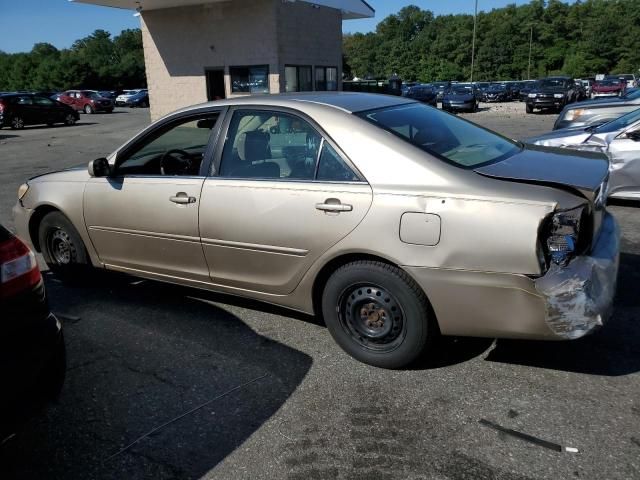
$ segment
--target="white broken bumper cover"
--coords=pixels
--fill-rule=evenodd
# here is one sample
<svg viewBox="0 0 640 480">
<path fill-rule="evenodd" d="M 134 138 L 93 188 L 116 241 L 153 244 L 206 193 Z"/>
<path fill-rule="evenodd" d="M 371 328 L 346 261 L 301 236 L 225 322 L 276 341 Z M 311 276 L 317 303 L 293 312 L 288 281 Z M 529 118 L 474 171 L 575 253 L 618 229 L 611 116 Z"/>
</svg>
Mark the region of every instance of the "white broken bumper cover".
<svg viewBox="0 0 640 480">
<path fill-rule="evenodd" d="M 577 257 L 564 267 L 555 265 L 543 276 L 535 281 L 537 291 L 546 298 L 546 321 L 551 330 L 562 339 L 576 339 L 586 334 L 602 324 L 610 315 L 615 294 L 619 260 L 620 230 L 613 216 L 608 213 L 604 217 L 600 233 L 590 255 Z"/>
</svg>

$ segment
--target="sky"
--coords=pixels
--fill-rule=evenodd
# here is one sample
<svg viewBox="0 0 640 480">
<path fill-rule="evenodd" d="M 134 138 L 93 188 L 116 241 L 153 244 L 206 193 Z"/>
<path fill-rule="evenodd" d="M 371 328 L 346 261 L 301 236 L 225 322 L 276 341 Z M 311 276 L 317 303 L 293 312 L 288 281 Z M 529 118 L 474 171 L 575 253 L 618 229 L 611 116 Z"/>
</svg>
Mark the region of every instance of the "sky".
<svg viewBox="0 0 640 480">
<path fill-rule="evenodd" d="M 133 16 L 133 11 L 74 3 L 67 0 L 0 0 L 0 50 L 10 53 L 30 51 L 34 43 L 47 42 L 61 49 L 70 47 L 75 40 L 87 36 L 97 29 L 104 29 L 115 35 L 128 28 L 140 28 L 139 18 Z M 406 6 L 412 4 L 432 11 L 436 14 L 465 13 L 473 13 L 474 0 L 414 0 L 410 1 L 398 0 L 366 0 L 376 11 L 375 19 L 351 20 L 343 22 L 343 31 L 351 33 L 372 31 L 380 20 Z M 478 0 L 478 7 L 480 11 L 504 6 L 508 4 L 526 4 L 529 0 Z"/>
</svg>

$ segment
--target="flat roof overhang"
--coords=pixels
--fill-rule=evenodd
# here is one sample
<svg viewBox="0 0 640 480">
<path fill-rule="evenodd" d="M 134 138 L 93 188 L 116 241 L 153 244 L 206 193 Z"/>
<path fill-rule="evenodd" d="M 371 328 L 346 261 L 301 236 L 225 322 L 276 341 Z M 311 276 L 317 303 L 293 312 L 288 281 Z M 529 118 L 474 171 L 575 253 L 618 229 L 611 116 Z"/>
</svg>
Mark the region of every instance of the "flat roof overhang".
<svg viewBox="0 0 640 480">
<path fill-rule="evenodd" d="M 234 0 L 68 0 L 72 2 L 97 5 L 117 8 L 135 10 L 139 8 L 143 10 L 157 10 L 167 8 L 208 4 L 212 3 L 229 2 Z M 367 18 L 371 18 L 375 16 L 375 10 L 364 0 L 284 0 L 291 3 L 298 1 L 324 6 L 340 10 L 342 13 L 343 20 Z"/>
</svg>

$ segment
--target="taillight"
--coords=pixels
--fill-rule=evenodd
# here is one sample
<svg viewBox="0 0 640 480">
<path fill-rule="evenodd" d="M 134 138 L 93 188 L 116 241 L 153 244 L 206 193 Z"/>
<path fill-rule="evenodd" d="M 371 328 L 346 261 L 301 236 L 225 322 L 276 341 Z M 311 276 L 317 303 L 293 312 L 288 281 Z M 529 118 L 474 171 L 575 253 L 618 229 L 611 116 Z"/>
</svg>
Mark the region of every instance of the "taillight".
<svg viewBox="0 0 640 480">
<path fill-rule="evenodd" d="M 4 111 L 5 105 L 4 101 L 1 98 L 0 101 L 0 113 L 2 113 Z"/>
<path fill-rule="evenodd" d="M 35 286 L 41 281 L 41 275 L 33 252 L 22 242 L 17 237 L 13 237 L 8 240 L 0 244 L 0 298 L 6 298 L 14 296 Z"/>
</svg>

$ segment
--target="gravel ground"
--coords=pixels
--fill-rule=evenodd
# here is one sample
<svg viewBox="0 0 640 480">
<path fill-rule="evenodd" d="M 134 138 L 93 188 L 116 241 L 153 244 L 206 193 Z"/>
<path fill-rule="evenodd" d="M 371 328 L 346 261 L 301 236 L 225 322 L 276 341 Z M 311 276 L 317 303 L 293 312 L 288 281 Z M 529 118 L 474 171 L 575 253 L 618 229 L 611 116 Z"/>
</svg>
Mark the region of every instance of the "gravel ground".
<svg viewBox="0 0 640 480">
<path fill-rule="evenodd" d="M 425 361 L 406 371 L 385 371 L 357 363 L 341 351 L 316 319 L 244 300 L 119 276 L 106 277 L 102 284 L 70 288 L 45 275 L 52 306 L 64 323 L 69 359 L 67 381 L 59 402 L 28 422 L 23 430 L 0 448 L 0 478 L 120 479 L 124 478 L 301 479 L 625 479 L 640 478 L 640 333 L 637 287 L 640 276 L 640 218 L 634 205 L 612 206 L 625 232 L 615 316 L 599 333 L 571 343 L 496 341 L 480 339 L 448 339 L 442 342 L 435 360 Z M 30 175 L 85 162 L 109 152 L 149 122 L 147 110 L 123 110 L 113 115 L 84 116 L 76 128 L 30 128 L 20 132 L 0 130 L 0 222 L 11 226 L 10 211 L 18 185 Z M 464 117 L 516 139 L 550 130 L 554 115 L 524 115 L 524 104 L 495 105 Z M 577 449 L 580 453 L 560 453 L 499 433 L 478 423 L 483 419 Z M 163 423 L 188 411 L 192 412 L 124 450 L 120 450 Z"/>
</svg>

